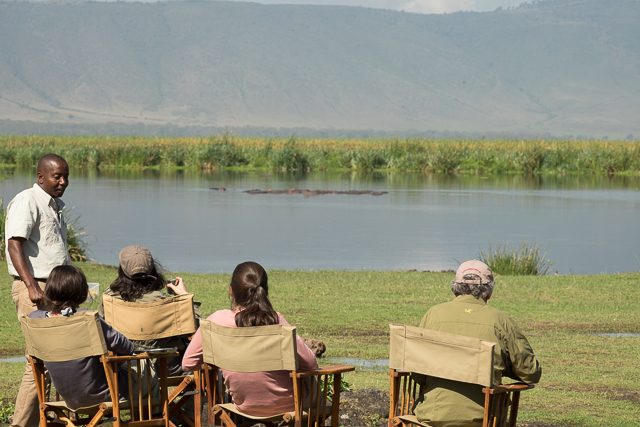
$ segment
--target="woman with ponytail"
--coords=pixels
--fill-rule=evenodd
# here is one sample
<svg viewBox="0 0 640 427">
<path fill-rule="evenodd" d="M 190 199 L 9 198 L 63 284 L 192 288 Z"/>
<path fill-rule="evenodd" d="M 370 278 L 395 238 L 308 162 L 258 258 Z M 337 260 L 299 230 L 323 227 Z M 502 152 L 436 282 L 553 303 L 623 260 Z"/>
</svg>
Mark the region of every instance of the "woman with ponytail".
<svg viewBox="0 0 640 427">
<path fill-rule="evenodd" d="M 218 310 L 207 318 L 218 325 L 229 327 L 243 327 L 288 324 L 284 317 L 273 308 L 268 297 L 268 277 L 263 267 L 256 262 L 245 262 L 236 266 L 232 275 L 229 292 L 232 301 L 230 309 Z M 287 371 L 280 371 L 244 373 L 224 371 L 225 383 L 236 406 L 245 413 L 256 416 L 273 414 L 275 408 L 284 412 L 293 410 L 293 383 Z M 202 363 L 202 339 L 200 329 L 194 336 L 186 351 L 182 361 L 183 370 L 190 371 L 199 367 Z M 308 348 L 303 339 L 297 336 L 297 352 L 300 370 L 309 370 L 317 368 L 315 354 Z M 254 387 L 258 382 L 265 387 Z"/>
</svg>

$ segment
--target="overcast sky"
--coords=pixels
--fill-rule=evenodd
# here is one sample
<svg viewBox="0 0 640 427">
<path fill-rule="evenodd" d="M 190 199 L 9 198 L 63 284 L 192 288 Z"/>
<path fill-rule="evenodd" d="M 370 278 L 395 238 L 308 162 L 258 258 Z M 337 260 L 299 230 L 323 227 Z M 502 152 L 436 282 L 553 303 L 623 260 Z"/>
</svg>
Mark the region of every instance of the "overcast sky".
<svg viewBox="0 0 640 427">
<path fill-rule="evenodd" d="M 410 12 L 425 13 L 449 13 L 459 11 L 489 11 L 494 10 L 499 7 L 513 7 L 526 2 L 525 0 L 254 0 L 259 3 L 270 4 L 307 4 L 359 6 L 397 10 L 402 10 Z M 247 1 L 245 0 L 234 0 L 237 1 Z"/>
<path fill-rule="evenodd" d="M 491 11 L 501 7 L 514 7 L 533 0 L 230 0 L 233 1 L 248 1 L 266 4 L 305 4 L 358 6 L 383 9 L 398 10 L 409 12 L 435 14 L 450 13 L 460 11 Z M 123 0 L 127 1 L 154 2 L 161 0 Z M 99 1 L 123 1 L 121 0 L 96 0 Z M 49 1 L 47 0 L 30 0 L 33 1 Z"/>
</svg>

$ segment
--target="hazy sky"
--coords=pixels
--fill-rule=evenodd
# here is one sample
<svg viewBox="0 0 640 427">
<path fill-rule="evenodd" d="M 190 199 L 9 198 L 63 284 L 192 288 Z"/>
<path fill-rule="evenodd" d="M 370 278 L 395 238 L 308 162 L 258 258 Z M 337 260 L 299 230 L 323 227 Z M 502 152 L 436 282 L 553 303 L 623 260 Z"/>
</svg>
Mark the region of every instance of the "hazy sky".
<svg viewBox="0 0 640 427">
<path fill-rule="evenodd" d="M 254 0 L 259 3 L 270 4 L 310 4 L 359 6 L 397 10 L 402 10 L 410 12 L 425 13 L 447 13 L 465 10 L 466 11 L 490 11 L 500 7 L 512 7 L 527 2 L 524 0 Z"/>
<path fill-rule="evenodd" d="M 399 10 L 418 13 L 436 14 L 449 13 L 460 11 L 492 11 L 499 7 L 514 7 L 533 0 L 230 0 L 233 1 L 248 1 L 266 4 L 305 4 L 358 6 L 384 9 Z M 123 0 L 127 1 L 154 2 L 161 0 Z M 99 1 L 122 1 L 120 0 L 96 0 Z"/>
</svg>

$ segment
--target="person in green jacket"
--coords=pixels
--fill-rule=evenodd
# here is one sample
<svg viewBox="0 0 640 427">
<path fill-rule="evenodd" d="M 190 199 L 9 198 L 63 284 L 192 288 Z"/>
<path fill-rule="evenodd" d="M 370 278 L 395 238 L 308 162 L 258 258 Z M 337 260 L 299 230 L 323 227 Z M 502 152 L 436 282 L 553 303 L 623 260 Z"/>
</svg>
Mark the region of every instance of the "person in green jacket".
<svg viewBox="0 0 640 427">
<path fill-rule="evenodd" d="M 477 260 L 470 260 L 461 264 L 451 285 L 455 298 L 451 301 L 433 306 L 421 320 L 420 327 L 483 339 L 496 343 L 494 359 L 494 378 L 500 379 L 505 376 L 525 383 L 531 384 L 539 382 L 542 372 L 541 367 L 528 341 L 516 324 L 508 315 L 486 304 L 492 295 L 494 284 L 493 273 L 485 263 Z M 483 417 L 483 396 L 481 386 L 425 376 L 418 379 L 426 385 L 425 399 L 416 405 L 414 412 L 419 421 L 438 427 L 469 426 L 481 426 Z"/>
</svg>

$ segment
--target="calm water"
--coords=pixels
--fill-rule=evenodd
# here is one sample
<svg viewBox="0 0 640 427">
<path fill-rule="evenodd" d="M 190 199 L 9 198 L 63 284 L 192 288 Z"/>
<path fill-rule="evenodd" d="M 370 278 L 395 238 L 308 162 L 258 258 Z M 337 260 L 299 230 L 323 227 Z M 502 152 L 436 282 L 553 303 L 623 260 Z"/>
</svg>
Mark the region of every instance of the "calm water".
<svg viewBox="0 0 640 427">
<path fill-rule="evenodd" d="M 551 270 L 563 273 L 590 273 L 636 271 L 640 269 L 640 219 L 640 181 L 599 179 L 530 181 L 520 178 L 489 180 L 478 178 L 438 179 L 421 176 L 394 176 L 316 175 L 300 178 L 262 174 L 220 174 L 192 176 L 178 174 L 162 176 L 156 174 L 72 176 L 64 199 L 88 234 L 86 238 L 92 258 L 101 263 L 116 264 L 118 250 L 126 244 L 138 243 L 149 247 L 163 265 L 172 271 L 211 272 L 229 272 L 240 261 L 256 260 L 270 269 L 406 270 L 410 269 L 431 270 L 454 269 L 459 261 L 477 257 L 480 251 L 505 244 L 517 246 L 524 242 L 538 245 L 552 262 Z M 255 189 L 386 190 L 385 195 L 326 195 L 311 197 L 300 195 L 249 195 L 244 190 Z M 15 174 L 0 182 L 0 196 L 7 202 L 19 191 L 34 183 L 31 175 Z M 224 187 L 227 191 L 213 191 L 210 187 Z"/>
</svg>

